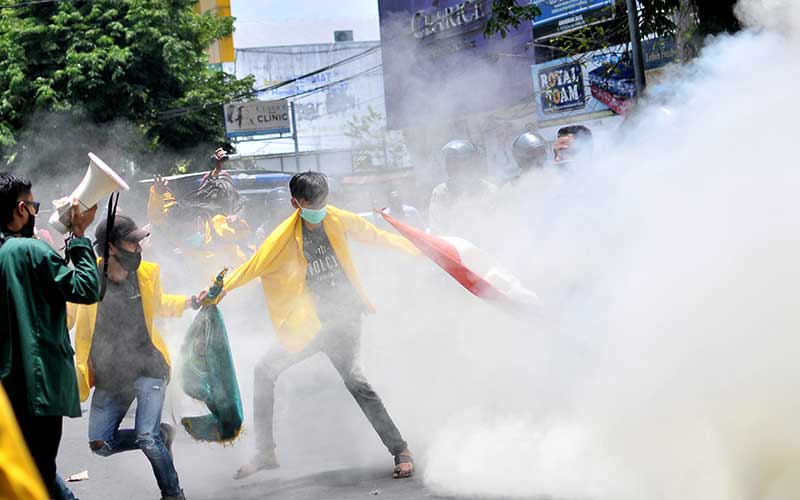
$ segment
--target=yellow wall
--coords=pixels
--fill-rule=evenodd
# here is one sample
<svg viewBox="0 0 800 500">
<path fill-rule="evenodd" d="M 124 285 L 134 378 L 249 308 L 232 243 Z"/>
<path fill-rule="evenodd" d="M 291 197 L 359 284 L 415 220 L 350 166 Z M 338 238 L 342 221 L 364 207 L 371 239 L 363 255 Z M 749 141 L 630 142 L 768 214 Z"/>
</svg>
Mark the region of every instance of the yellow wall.
<svg viewBox="0 0 800 500">
<path fill-rule="evenodd" d="M 209 64 L 216 64 L 226 62 L 234 62 L 235 58 L 233 40 L 233 36 L 231 35 L 214 42 L 208 49 L 209 59 Z M 196 5 L 196 10 L 201 13 L 212 11 L 216 12 L 216 16 L 227 17 L 231 16 L 230 0 L 199 0 Z"/>
</svg>

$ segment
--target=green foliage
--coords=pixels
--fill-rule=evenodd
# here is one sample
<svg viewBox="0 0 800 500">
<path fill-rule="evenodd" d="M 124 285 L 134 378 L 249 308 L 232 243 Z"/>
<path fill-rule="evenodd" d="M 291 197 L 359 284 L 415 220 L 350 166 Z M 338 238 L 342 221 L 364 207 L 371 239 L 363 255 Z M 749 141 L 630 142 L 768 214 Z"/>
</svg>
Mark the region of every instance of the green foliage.
<svg viewBox="0 0 800 500">
<path fill-rule="evenodd" d="M 533 21 L 535 17 L 541 14 L 540 9 L 536 6 L 531 4 L 519 5 L 517 0 L 492 0 L 492 14 L 486 25 L 484 32 L 484 37 L 488 38 L 496 34 L 500 34 L 501 38 L 506 38 L 508 31 L 512 28 L 517 29 L 520 24 Z"/>
<path fill-rule="evenodd" d="M 44 112 L 83 117 L 95 125 L 121 120 L 132 122 L 135 133 L 141 134 L 137 145 L 152 150 L 166 147 L 175 150 L 185 150 L 202 143 L 218 143 L 224 141 L 224 128 L 220 109 L 210 109 L 160 121 L 158 113 L 168 109 L 223 101 L 252 89 L 252 79 L 237 80 L 231 76 L 209 68 L 205 50 L 214 40 L 233 32 L 233 18 L 218 18 L 213 13 L 199 14 L 194 11 L 195 0 L 74 0 L 66 2 L 40 4 L 14 9 L 0 9 L 0 145 L 7 158 L 17 152 L 20 130 L 33 125 L 30 120 Z"/>
<path fill-rule="evenodd" d="M 616 14 L 615 19 L 609 22 L 584 28 L 553 39 L 548 42 L 560 52 L 556 54 L 559 58 L 565 55 L 575 56 L 587 52 L 629 42 L 630 38 L 626 4 L 625 0 L 617 0 L 615 4 Z M 643 38 L 653 35 L 661 37 L 675 36 L 676 26 L 673 19 L 674 12 L 679 6 L 679 0 L 638 0 L 639 8 L 639 23 L 640 33 Z"/>
<path fill-rule="evenodd" d="M 695 25 L 693 31 L 701 37 L 705 35 L 718 33 L 722 31 L 734 32 L 741 28 L 732 10 L 736 0 L 717 0 L 713 2 L 705 2 L 701 0 L 690 0 L 686 3 L 679 0 L 638 0 L 638 15 L 641 38 L 658 37 L 663 39 L 677 36 L 678 27 L 675 22 L 677 12 L 688 12 Z M 617 15 L 613 21 L 585 28 L 548 41 L 554 57 L 573 56 L 591 51 L 630 42 L 626 1 L 617 0 L 615 4 Z M 703 42 L 695 37 L 687 37 L 687 42 L 693 44 Z"/>
</svg>

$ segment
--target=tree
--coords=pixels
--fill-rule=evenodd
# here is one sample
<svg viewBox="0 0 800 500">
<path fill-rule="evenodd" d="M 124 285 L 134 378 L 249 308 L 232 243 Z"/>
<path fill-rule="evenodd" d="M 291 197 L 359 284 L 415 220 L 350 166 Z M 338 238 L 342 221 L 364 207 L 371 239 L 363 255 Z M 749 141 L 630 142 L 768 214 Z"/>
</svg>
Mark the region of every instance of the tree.
<svg viewBox="0 0 800 500">
<path fill-rule="evenodd" d="M 714 2 L 707 2 L 700 0 L 637 0 L 639 8 L 639 26 L 642 37 L 656 36 L 664 38 L 676 36 L 678 29 L 675 20 L 676 13 L 686 2 L 693 8 L 697 27 L 696 34 L 702 36 L 723 32 L 736 32 L 740 26 L 733 13 L 733 7 L 737 0 L 718 0 Z M 590 26 L 548 41 L 546 45 L 537 47 L 539 53 L 545 59 L 576 55 L 590 51 L 630 42 L 627 21 L 627 8 L 625 0 L 616 0 L 614 7 L 618 15 L 611 21 L 594 26 Z M 535 5 L 520 5 L 514 0 L 493 0 L 492 9 L 492 17 L 487 24 L 485 31 L 487 37 L 497 33 L 504 37 L 510 27 L 517 28 L 522 22 L 529 22 L 542 13 Z M 696 37 L 692 42 L 697 43 Z"/>
<path fill-rule="evenodd" d="M 371 170 L 381 166 L 385 168 L 401 168 L 406 166 L 408 162 L 408 154 L 406 146 L 399 132 L 389 132 L 386 127 L 384 116 L 368 105 L 367 113 L 362 116 L 355 116 L 346 123 L 345 135 L 351 139 L 353 154 L 353 171 Z"/>
<path fill-rule="evenodd" d="M 0 144 L 7 159 L 47 169 L 51 167 L 36 159 L 39 153 L 19 141 L 25 127 L 38 127 L 44 113 L 60 115 L 54 122 L 83 123 L 100 126 L 120 121 L 131 122 L 126 130 L 136 152 L 173 150 L 188 151 L 200 144 L 214 144 L 224 141 L 224 128 L 220 106 L 163 119 L 160 113 L 166 110 L 202 104 L 223 102 L 252 89 L 252 78 L 237 80 L 233 76 L 209 68 L 205 50 L 214 40 L 233 32 L 233 18 L 219 18 L 212 13 L 198 14 L 193 10 L 196 0 L 72 0 L 0 9 Z M 63 130 L 51 140 L 63 143 L 71 130 Z M 75 136 L 85 142 L 91 144 L 92 137 Z M 85 157 L 77 160 L 85 169 Z"/>
<path fill-rule="evenodd" d="M 541 10 L 530 2 L 520 5 L 517 0 L 492 0 L 492 15 L 487 22 L 483 35 L 487 38 L 500 33 L 501 38 L 505 38 L 510 28 L 517 29 L 521 24 L 532 21 L 541 14 Z"/>
</svg>

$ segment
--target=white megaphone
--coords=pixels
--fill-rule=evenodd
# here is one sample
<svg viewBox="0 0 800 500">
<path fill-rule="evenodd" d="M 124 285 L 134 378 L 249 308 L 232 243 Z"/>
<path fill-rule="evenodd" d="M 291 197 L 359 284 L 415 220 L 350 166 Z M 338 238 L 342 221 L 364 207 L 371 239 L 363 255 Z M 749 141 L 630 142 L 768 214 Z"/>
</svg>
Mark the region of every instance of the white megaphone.
<svg viewBox="0 0 800 500">
<path fill-rule="evenodd" d="M 90 164 L 85 175 L 80 183 L 70 196 L 53 202 L 56 208 L 49 220 L 50 224 L 61 234 L 67 233 L 71 226 L 71 200 L 75 198 L 79 200 L 81 211 L 87 211 L 105 197 L 114 192 L 128 191 L 129 187 L 127 183 L 97 156 L 89 151 Z"/>
</svg>

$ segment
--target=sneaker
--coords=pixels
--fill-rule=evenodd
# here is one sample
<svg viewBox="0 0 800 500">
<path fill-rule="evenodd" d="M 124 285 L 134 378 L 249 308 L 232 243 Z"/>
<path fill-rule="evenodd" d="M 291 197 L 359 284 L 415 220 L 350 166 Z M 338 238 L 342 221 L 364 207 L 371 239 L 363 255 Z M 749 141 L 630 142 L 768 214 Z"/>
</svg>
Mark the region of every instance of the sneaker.
<svg viewBox="0 0 800 500">
<path fill-rule="evenodd" d="M 259 472 L 278 468 L 279 466 L 274 450 L 267 453 L 262 453 L 257 455 L 249 462 L 239 468 L 233 476 L 234 479 L 243 479 Z"/>
<path fill-rule="evenodd" d="M 178 495 L 162 496 L 160 500 L 186 500 L 186 498 L 183 492 L 183 490 L 182 489 Z"/>
<path fill-rule="evenodd" d="M 167 423 L 160 423 L 160 431 L 161 437 L 165 446 L 168 450 L 172 457 L 172 446 L 176 435 L 176 431 L 175 427 Z"/>
</svg>

